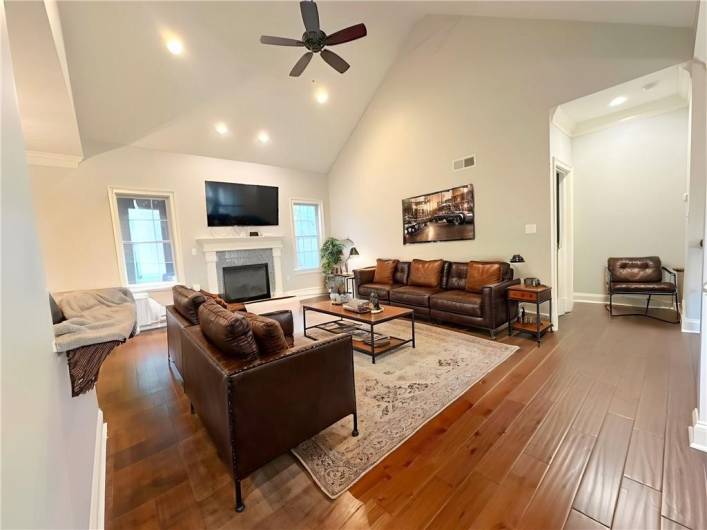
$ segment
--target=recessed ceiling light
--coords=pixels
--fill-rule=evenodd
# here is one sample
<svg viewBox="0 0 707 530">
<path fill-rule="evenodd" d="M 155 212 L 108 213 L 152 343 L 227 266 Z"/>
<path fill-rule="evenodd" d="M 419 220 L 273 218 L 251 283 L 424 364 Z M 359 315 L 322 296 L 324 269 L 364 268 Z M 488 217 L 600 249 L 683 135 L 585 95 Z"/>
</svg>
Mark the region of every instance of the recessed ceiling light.
<svg viewBox="0 0 707 530">
<path fill-rule="evenodd" d="M 182 41 L 175 37 L 171 37 L 167 39 L 165 44 L 170 53 L 174 55 L 180 55 L 184 52 L 184 47 Z"/>
<path fill-rule="evenodd" d="M 223 122 L 219 122 L 214 125 L 216 132 L 222 136 L 226 135 L 229 131 L 228 126 Z"/>
<path fill-rule="evenodd" d="M 257 140 L 262 144 L 266 144 L 270 142 L 270 136 L 268 132 L 264 130 L 261 130 L 257 135 Z"/>
<path fill-rule="evenodd" d="M 610 107 L 615 107 L 621 105 L 627 101 L 627 97 L 623 96 L 618 96 L 611 100 L 609 104 Z"/>
<path fill-rule="evenodd" d="M 315 100 L 320 104 L 324 104 L 328 101 L 329 97 L 329 93 L 328 92 L 325 88 L 321 87 L 315 91 Z"/>
</svg>

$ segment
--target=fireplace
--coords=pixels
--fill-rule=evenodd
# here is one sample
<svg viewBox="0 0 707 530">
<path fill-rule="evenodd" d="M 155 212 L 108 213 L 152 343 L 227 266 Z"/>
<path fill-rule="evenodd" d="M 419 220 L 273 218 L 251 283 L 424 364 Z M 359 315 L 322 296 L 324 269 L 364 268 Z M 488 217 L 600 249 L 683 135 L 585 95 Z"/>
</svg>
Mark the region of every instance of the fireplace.
<svg viewBox="0 0 707 530">
<path fill-rule="evenodd" d="M 268 266 L 266 262 L 260 264 L 244 265 L 223 267 L 223 279 L 224 291 L 223 298 L 228 302 L 243 302 L 271 298 L 270 284 Z"/>
</svg>

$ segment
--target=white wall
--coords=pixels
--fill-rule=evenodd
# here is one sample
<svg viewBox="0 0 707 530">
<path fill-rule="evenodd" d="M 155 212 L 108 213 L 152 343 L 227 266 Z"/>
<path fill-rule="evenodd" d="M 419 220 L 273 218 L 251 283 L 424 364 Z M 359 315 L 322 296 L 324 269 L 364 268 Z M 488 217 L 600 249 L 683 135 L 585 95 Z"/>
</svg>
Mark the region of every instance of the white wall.
<svg viewBox="0 0 707 530">
<path fill-rule="evenodd" d="M 574 279 L 576 298 L 581 299 L 587 295 L 603 296 L 606 292 L 604 274 L 608 256 L 659 256 L 666 266 L 683 267 L 685 254 L 685 203 L 682 197 L 686 191 L 688 128 L 688 110 L 685 108 L 655 116 L 629 120 L 599 131 L 572 138 L 574 174 L 574 209 L 575 239 Z"/>
<path fill-rule="evenodd" d="M 280 227 L 260 227 L 263 233 L 279 233 L 287 238 L 283 254 L 284 291 L 293 291 L 321 286 L 321 273 L 298 274 L 294 270 L 290 201 L 292 197 L 322 200 L 326 217 L 328 199 L 326 179 L 324 175 L 250 163 L 125 147 L 98 155 L 85 161 L 76 169 L 32 166 L 30 170 L 34 197 L 38 213 L 38 225 L 47 272 L 48 287 L 53 291 L 92 288 L 119 285 L 121 280 L 116 255 L 108 195 L 108 186 L 174 191 L 182 254 L 183 283 L 191 284 L 197 283 L 206 289 L 207 281 L 205 260 L 196 238 L 232 234 L 243 229 L 207 228 L 204 180 L 213 180 L 279 186 Z M 160 300 L 169 303 L 169 296 Z"/>
<path fill-rule="evenodd" d="M 4 4 L 0 3 L 0 33 L 2 53 L 2 127 L 1 242 L 2 262 L 1 283 L 2 311 L 1 315 L 2 477 L 2 528 L 75 529 L 88 527 L 91 498 L 92 473 L 98 413 L 95 391 L 72 399 L 66 357 L 52 352 L 53 336 L 45 282 L 25 159 L 25 148 L 20 126 L 12 67 L 7 38 Z"/>
<path fill-rule="evenodd" d="M 371 263 L 377 257 L 474 259 L 478 258 L 508 258 L 516 252 L 525 256 L 524 274 L 550 281 L 550 154 L 548 127 L 550 110 L 560 104 L 691 58 L 692 54 L 691 32 L 678 29 L 553 21 L 428 16 L 417 25 L 329 174 L 333 233 L 351 236 L 362 255 L 357 264 Z M 476 193 L 476 240 L 402 246 L 401 198 L 472 182 Z M 452 172 L 452 159 L 471 153 L 476 154 L 476 167 L 460 172 Z M 524 224 L 537 224 L 537 234 L 525 235 Z"/>
<path fill-rule="evenodd" d="M 567 165 L 571 166 L 573 162 L 572 145 L 572 140 L 567 134 L 554 124 L 550 124 L 550 156 Z"/>
</svg>

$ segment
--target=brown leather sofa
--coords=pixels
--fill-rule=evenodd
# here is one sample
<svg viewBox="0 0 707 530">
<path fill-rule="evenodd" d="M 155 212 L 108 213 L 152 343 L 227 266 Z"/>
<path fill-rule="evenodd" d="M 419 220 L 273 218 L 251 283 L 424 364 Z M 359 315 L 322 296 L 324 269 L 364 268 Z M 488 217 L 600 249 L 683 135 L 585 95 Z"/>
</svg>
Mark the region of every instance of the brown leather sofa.
<svg viewBox="0 0 707 530">
<path fill-rule="evenodd" d="M 403 261 L 398 262 L 393 275 L 393 283 L 387 284 L 374 282 L 375 267 L 362 268 L 354 271 L 355 280 L 358 296 L 366 299 L 374 291 L 382 303 L 413 309 L 417 316 L 437 321 L 484 329 L 494 338 L 496 330 L 508 321 L 506 291 L 509 286 L 521 283 L 518 279 L 513 280 L 513 270 L 509 263 L 497 261 L 475 262 L 482 266 L 487 265 L 498 266 L 501 270 L 501 280 L 479 286 L 475 293 L 467 289 L 468 262 L 452 262 L 440 260 L 433 260 L 425 263 L 441 262 L 441 267 L 437 266 L 434 270 L 430 267 L 423 280 L 411 281 L 411 262 Z M 511 318 L 517 316 L 517 303 L 511 302 Z M 435 276 L 437 268 L 440 272 Z"/>
<path fill-rule="evenodd" d="M 182 329 L 199 324 L 198 315 L 198 308 L 205 302 L 207 297 L 202 292 L 193 290 L 183 285 L 177 285 L 172 288 L 173 296 L 173 305 L 167 306 L 166 311 L 167 336 L 168 340 L 168 357 L 177 369 L 179 373 L 183 378 Z M 291 311 L 283 310 L 268 313 L 261 315 L 270 318 L 279 322 L 283 330 L 287 342 L 291 347 L 294 343 L 294 326 Z M 246 310 L 242 304 L 234 305 L 229 303 L 229 307 L 236 307 L 240 310 Z"/>
<path fill-rule="evenodd" d="M 259 351 L 245 355 L 234 355 L 233 348 L 255 347 L 255 342 L 247 336 L 234 337 L 231 319 L 250 332 L 245 314 L 219 309 L 220 315 L 213 316 L 213 302 L 202 302 L 197 311 L 200 324 L 181 327 L 181 366 L 185 393 L 213 441 L 220 457 L 233 473 L 237 512 L 245 510 L 241 490 L 241 480 L 263 465 L 348 415 L 353 415 L 353 436 L 358 436 L 352 344 L 350 335 L 337 335 L 318 341 L 268 354 Z"/>
<path fill-rule="evenodd" d="M 660 258 L 656 256 L 648 257 L 612 257 L 607 260 L 607 288 L 609 296 L 609 303 L 607 307 L 611 316 L 644 316 L 670 323 L 680 323 L 680 316 L 677 285 L 677 276 L 676 272 L 662 265 Z M 640 295 L 647 296 L 646 306 L 642 313 L 615 313 L 613 309 L 613 299 L 614 295 Z M 667 296 L 671 297 L 676 315 L 675 320 L 669 320 L 649 314 L 650 304 L 653 296 Z M 665 281 L 664 274 L 669 277 L 671 281 Z"/>
</svg>

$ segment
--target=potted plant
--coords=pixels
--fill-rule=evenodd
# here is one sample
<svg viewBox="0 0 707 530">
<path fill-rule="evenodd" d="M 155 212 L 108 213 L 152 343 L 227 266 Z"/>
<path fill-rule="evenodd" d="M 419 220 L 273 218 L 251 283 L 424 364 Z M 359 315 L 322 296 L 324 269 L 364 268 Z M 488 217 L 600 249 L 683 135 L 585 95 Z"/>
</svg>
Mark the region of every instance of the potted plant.
<svg viewBox="0 0 707 530">
<path fill-rule="evenodd" d="M 321 267 L 324 277 L 326 287 L 330 294 L 330 297 L 333 303 L 342 303 L 342 295 L 346 296 L 346 288 L 344 280 L 341 276 L 337 276 L 343 258 L 344 242 L 332 237 L 325 240 L 320 250 L 321 263 Z"/>
</svg>

